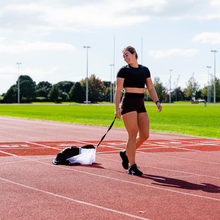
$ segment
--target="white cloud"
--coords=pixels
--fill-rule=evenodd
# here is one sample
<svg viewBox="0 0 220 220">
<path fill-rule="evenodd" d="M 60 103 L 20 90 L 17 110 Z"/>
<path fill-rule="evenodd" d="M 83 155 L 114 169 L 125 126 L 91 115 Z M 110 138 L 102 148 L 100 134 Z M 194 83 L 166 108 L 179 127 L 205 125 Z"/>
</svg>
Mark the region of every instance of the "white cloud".
<svg viewBox="0 0 220 220">
<path fill-rule="evenodd" d="M 34 82 L 36 80 L 40 80 L 44 79 L 44 77 L 49 75 L 53 75 L 56 73 L 57 69 L 56 67 L 53 68 L 48 70 L 42 69 L 38 69 L 22 68 L 22 64 L 20 67 L 19 74 L 22 75 L 28 75 L 33 78 Z M 15 83 L 18 77 L 18 70 L 17 66 L 3 66 L 5 67 L 0 67 L 0 80 L 7 80 L 9 81 L 14 80 L 14 84 Z"/>
<path fill-rule="evenodd" d="M 194 42 L 204 43 L 208 43 L 213 45 L 216 44 L 220 44 L 220 32 L 213 33 L 211 32 L 206 32 L 198 34 L 191 40 Z"/>
<path fill-rule="evenodd" d="M 47 42 L 42 42 L 40 41 L 31 43 L 29 42 L 24 41 L 20 41 L 15 45 L 10 45 L 0 44 L 0 52 L 3 53 L 5 52 L 10 53 L 18 53 L 34 51 L 71 51 L 75 50 L 75 47 L 73 45 L 65 43 Z"/>
<path fill-rule="evenodd" d="M 211 4 L 210 2 L 211 6 L 216 7 L 220 7 L 220 1 L 218 0 L 211 0 Z"/>
<path fill-rule="evenodd" d="M 17 76 L 18 78 L 18 75 L 16 75 L 16 71 L 18 74 L 18 69 L 17 71 L 16 67 L 8 66 L 4 66 L 6 67 L 0 67 L 0 80 L 11 80 Z"/>
<path fill-rule="evenodd" d="M 177 55 L 191 57 L 196 55 L 199 51 L 195 49 L 189 49 L 173 48 L 175 49 L 165 50 L 150 50 L 148 51 L 148 55 L 154 58 L 161 58 Z"/>
<path fill-rule="evenodd" d="M 2 21 L 0 21 L 1 29 L 10 29 L 14 28 L 18 29 L 31 29 L 35 28 L 48 30 L 61 29 L 70 30 L 74 31 L 81 30 L 85 27 L 89 26 L 96 27 L 117 26 L 126 25 L 126 26 L 142 22 L 148 19 L 147 15 L 134 15 L 124 12 L 131 10 L 136 10 L 142 7 L 152 7 L 156 10 L 158 10 L 158 3 L 163 2 L 163 0 L 147 1 L 140 0 L 130 1 L 126 2 L 125 0 L 118 1 L 114 0 L 109 1 L 90 2 L 86 4 L 78 5 L 80 4 L 62 4 L 61 0 L 59 4 L 45 4 L 41 3 L 21 4 L 13 4 L 4 6 L 0 8 L 0 16 Z"/>
<path fill-rule="evenodd" d="M 0 43 L 4 41 L 6 39 L 4 37 L 0 37 Z"/>
<path fill-rule="evenodd" d="M 179 19 L 207 19 L 220 18 L 220 14 L 219 12 L 220 6 L 219 1 L 215 0 L 164 0 L 110 0 L 80 1 L 61 1 L 58 0 L 52 3 L 48 1 L 37 1 L 37 3 L 31 3 L 24 1 L 17 4 L 13 3 L 16 1 L 8 1 L 6 4 L 2 3 L 0 9 L 0 24 L 1 30 L 13 30 L 17 29 L 22 30 L 33 30 L 40 29 L 47 32 L 51 30 L 83 31 L 85 31 L 87 26 L 91 28 L 129 26 L 146 21 L 152 18 Z"/>
</svg>

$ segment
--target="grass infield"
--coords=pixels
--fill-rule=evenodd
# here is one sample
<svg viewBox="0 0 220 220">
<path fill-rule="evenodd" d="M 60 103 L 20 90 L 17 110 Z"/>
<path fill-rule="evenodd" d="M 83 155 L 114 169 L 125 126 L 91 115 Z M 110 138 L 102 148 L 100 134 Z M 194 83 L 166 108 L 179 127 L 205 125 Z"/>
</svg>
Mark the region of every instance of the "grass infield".
<svg viewBox="0 0 220 220">
<path fill-rule="evenodd" d="M 220 138 L 220 105 L 207 105 L 207 108 L 202 105 L 175 105 L 163 104 L 163 110 L 161 113 L 157 113 L 155 105 L 146 104 L 146 108 L 150 119 L 150 131 L 181 134 L 196 136 L 215 138 Z M 17 117 L 29 119 L 36 119 L 75 123 L 103 126 L 109 126 L 114 117 L 114 105 L 70 105 L 72 104 L 65 105 L 59 104 L 57 105 L 0 105 L 0 115 L 3 116 Z M 123 127 L 124 129 L 123 120 L 116 120 L 114 127 Z"/>
</svg>

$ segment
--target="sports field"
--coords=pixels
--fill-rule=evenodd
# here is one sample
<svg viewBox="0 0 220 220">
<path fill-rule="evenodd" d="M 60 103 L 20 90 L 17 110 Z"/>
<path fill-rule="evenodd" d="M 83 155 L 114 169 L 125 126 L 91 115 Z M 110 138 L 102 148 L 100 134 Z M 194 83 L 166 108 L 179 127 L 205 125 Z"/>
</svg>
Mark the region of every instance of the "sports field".
<svg viewBox="0 0 220 220">
<path fill-rule="evenodd" d="M 161 113 L 157 113 L 156 106 L 152 104 L 145 105 L 150 118 L 150 131 L 181 134 L 204 137 L 215 138 L 220 138 L 220 105 L 208 105 L 205 108 L 203 104 L 194 105 L 190 104 L 186 105 L 182 104 L 176 105 L 163 104 L 163 110 Z M 0 116 L 19 117 L 29 119 L 36 119 L 56 121 L 73 123 L 106 126 L 110 124 L 114 117 L 114 105 L 76 105 L 69 104 L 65 105 L 61 104 L 53 105 L 45 104 L 47 105 L 0 105 Z M 122 120 L 116 120 L 115 127 L 124 127 Z"/>
</svg>

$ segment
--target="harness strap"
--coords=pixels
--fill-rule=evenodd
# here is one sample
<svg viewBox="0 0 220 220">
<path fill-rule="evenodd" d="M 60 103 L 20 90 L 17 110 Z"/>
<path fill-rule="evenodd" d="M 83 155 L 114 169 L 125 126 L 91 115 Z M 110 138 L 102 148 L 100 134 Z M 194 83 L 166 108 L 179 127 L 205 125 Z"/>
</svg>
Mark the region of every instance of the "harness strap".
<svg viewBox="0 0 220 220">
<path fill-rule="evenodd" d="M 104 139 L 107 134 L 111 129 L 112 128 L 116 118 L 116 115 L 113 121 L 107 131 L 101 139 L 96 148 L 98 148 L 98 147 Z"/>
</svg>

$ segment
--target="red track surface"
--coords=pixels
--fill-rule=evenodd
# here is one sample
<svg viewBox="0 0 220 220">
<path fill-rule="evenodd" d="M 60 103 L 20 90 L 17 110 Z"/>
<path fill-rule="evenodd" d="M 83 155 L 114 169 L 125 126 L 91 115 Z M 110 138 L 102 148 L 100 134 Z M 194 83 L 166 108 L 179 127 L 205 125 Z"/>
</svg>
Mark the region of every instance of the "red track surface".
<svg viewBox="0 0 220 220">
<path fill-rule="evenodd" d="M 81 146 L 87 144 L 98 144 L 99 140 L 106 131 L 106 128 L 89 126 L 76 125 L 65 123 L 16 119 L 0 117 L 0 195 L 0 219 L 136 219 L 219 219 L 220 213 L 220 140 L 182 136 L 151 133 L 150 139 L 144 143 L 137 153 L 137 163 L 144 175 L 141 177 L 129 176 L 122 167 L 118 152 L 125 148 L 127 136 L 125 129 L 112 129 L 97 150 L 96 163 L 90 166 L 75 165 L 67 166 L 54 166 L 52 161 L 60 150 L 69 146 Z"/>
</svg>

